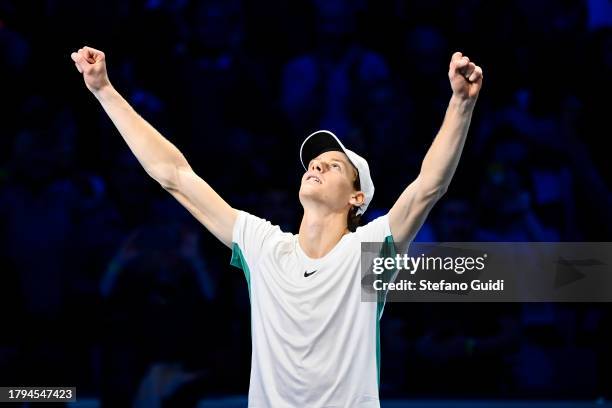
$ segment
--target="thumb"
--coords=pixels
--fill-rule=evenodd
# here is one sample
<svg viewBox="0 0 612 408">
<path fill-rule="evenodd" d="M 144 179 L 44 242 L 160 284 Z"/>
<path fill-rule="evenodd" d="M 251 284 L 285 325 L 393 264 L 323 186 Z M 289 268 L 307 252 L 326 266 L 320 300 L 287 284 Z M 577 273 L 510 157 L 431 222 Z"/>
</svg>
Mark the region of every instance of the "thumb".
<svg viewBox="0 0 612 408">
<path fill-rule="evenodd" d="M 71 54 L 71 58 L 74 62 L 77 69 L 80 73 L 83 73 L 84 69 L 87 64 L 87 63 L 81 54 L 74 52 Z"/>
</svg>

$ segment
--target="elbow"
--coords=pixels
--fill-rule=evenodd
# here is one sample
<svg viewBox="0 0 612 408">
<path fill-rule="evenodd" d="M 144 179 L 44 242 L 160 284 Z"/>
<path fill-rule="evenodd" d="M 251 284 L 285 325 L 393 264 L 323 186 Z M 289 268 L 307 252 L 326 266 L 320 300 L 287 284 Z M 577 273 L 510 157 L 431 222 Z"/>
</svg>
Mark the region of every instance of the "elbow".
<svg viewBox="0 0 612 408">
<path fill-rule="evenodd" d="M 165 189 L 175 191 L 179 190 L 181 185 L 181 177 L 187 172 L 191 172 L 193 171 L 184 156 L 180 153 L 174 160 L 158 162 L 150 166 L 145 166 L 145 171 Z"/>
<path fill-rule="evenodd" d="M 437 199 L 439 199 L 447 193 L 448 189 L 448 185 L 447 184 L 443 184 L 445 185 L 440 186 L 437 192 Z"/>
<path fill-rule="evenodd" d="M 420 185 L 422 187 L 420 188 L 422 195 L 426 200 L 431 201 L 436 201 L 440 199 L 444 195 L 445 195 L 448 189 L 448 183 L 445 183 L 439 180 L 428 180 L 422 177 Z"/>
<path fill-rule="evenodd" d="M 145 169 L 148 175 L 161 185 L 165 190 L 174 191 L 178 190 L 180 185 L 180 170 L 177 166 L 173 165 L 163 164 L 158 164 Z"/>
<path fill-rule="evenodd" d="M 146 173 L 154 180 L 158 183 L 165 189 L 171 186 L 171 177 L 167 174 L 167 170 L 164 166 L 156 165 L 150 166 L 143 166 Z"/>
<path fill-rule="evenodd" d="M 445 195 L 447 191 L 447 187 L 443 186 L 439 186 L 441 187 L 436 187 L 432 189 L 428 192 L 427 193 L 426 192 L 428 201 L 430 201 L 434 203 L 438 201 Z"/>
</svg>

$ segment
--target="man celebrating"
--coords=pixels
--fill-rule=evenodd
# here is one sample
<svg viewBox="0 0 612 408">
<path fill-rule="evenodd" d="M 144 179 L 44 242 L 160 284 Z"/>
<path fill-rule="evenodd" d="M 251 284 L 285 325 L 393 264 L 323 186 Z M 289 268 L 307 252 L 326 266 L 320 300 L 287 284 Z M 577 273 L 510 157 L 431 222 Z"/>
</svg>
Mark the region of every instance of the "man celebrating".
<svg viewBox="0 0 612 408">
<path fill-rule="evenodd" d="M 482 70 L 459 52 L 453 53 L 449 68 L 449 78 L 453 93 L 442 125 L 423 161 L 420 173 L 406 188 L 388 213 L 361 227 L 356 227 L 360 215 L 365 212 L 373 197 L 374 187 L 366 160 L 346 147 L 333 133 L 323 130 L 315 132 L 305 139 L 300 150 L 300 158 L 306 170 L 301 180 L 299 196 L 304 212 L 298 234 L 287 233 L 263 219 L 231 207 L 201 178 L 196 175 L 181 152 L 135 112 L 108 80 L 104 52 L 86 46 L 70 55 L 88 88 L 98 100 L 147 173 L 172 195 L 217 238 L 232 250 L 231 264 L 243 269 L 247 281 L 251 305 L 252 360 L 249 394 L 249 407 L 379 407 L 379 322 L 385 302 L 362 302 L 360 271 L 361 242 L 407 243 L 412 241 L 433 206 L 446 191 L 459 161 L 483 78 Z"/>
</svg>

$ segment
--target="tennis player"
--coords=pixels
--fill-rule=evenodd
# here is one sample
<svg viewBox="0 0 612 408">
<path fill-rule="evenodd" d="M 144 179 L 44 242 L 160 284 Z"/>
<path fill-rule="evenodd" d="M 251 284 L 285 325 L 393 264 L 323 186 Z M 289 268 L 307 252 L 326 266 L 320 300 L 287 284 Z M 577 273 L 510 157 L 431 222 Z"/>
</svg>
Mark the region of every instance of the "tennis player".
<svg viewBox="0 0 612 408">
<path fill-rule="evenodd" d="M 346 147 L 332 132 L 321 130 L 306 136 L 299 153 L 305 172 L 301 179 L 299 198 L 304 211 L 298 234 L 285 232 L 268 221 L 230 206 L 201 178 L 194 172 L 181 152 L 138 114 L 109 82 L 104 53 L 91 47 L 84 47 L 70 54 L 87 87 L 98 100 L 147 173 L 175 198 L 220 241 L 232 250 L 231 264 L 242 269 L 247 281 L 251 306 L 252 355 L 248 407 L 379 407 L 380 336 L 378 327 L 385 302 L 361 302 L 360 242 L 407 243 L 412 241 L 433 206 L 447 190 L 459 161 L 483 78 L 482 70 L 459 51 L 452 55 L 448 72 L 452 93 L 443 123 L 423 161 L 419 175 L 405 189 L 388 213 L 363 226 L 357 226 L 360 217 L 367 209 L 374 195 L 374 186 L 366 160 Z"/>
</svg>

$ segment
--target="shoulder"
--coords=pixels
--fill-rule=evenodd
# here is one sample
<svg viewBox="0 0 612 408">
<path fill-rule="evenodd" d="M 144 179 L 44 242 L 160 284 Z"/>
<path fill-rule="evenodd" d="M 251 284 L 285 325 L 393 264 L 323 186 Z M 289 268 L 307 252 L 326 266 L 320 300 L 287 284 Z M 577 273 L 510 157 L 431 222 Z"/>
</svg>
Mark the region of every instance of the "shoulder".
<svg viewBox="0 0 612 408">
<path fill-rule="evenodd" d="M 237 210 L 237 217 L 234 224 L 232 236 L 233 242 L 244 245 L 249 244 L 261 247 L 273 239 L 291 239 L 292 234 L 283 232 L 279 225 L 277 225 L 264 218 L 259 217 L 243 210 Z"/>
<path fill-rule="evenodd" d="M 390 231 L 388 212 L 373 219 L 364 225 L 361 226 L 356 229 L 355 234 L 359 237 L 364 239 L 379 240 L 384 240 L 387 236 L 391 236 L 391 229 Z"/>
</svg>

